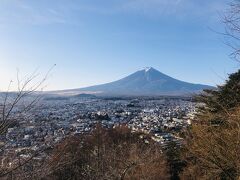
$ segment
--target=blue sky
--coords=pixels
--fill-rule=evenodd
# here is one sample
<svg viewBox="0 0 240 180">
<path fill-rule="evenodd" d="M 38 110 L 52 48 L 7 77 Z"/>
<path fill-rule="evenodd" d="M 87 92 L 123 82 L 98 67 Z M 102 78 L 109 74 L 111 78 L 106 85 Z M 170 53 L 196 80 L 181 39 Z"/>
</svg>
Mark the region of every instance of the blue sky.
<svg viewBox="0 0 240 180">
<path fill-rule="evenodd" d="M 57 64 L 48 80 L 47 90 L 76 88 L 113 81 L 123 77 L 144 67 L 153 67 L 164 73 L 184 81 L 213 85 L 222 83 L 229 73 L 233 72 L 240 66 L 234 61 L 228 57 L 232 50 L 223 43 L 224 37 L 212 31 L 223 31 L 224 27 L 220 21 L 222 12 L 226 10 L 228 1 L 220 0 L 132 0 L 36 0 L 0 0 L 0 90 L 6 89 L 10 80 L 16 78 L 16 68 L 20 69 L 22 76 L 32 72 L 37 68 L 43 75 L 53 64 Z"/>
</svg>

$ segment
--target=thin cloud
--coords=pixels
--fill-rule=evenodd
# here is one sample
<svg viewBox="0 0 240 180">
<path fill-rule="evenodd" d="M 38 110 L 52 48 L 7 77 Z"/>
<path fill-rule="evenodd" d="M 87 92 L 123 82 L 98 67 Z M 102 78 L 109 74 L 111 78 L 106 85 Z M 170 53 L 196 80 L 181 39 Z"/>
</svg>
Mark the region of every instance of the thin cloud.
<svg viewBox="0 0 240 180">
<path fill-rule="evenodd" d="M 2 0 L 0 3 L 0 22 L 5 24 L 10 23 L 23 23 L 35 25 L 57 24 L 74 23 L 78 22 L 79 15 L 86 13 L 92 14 L 109 15 L 120 14 L 124 14 L 133 15 L 133 14 L 156 18 L 160 18 L 168 16 L 179 18 L 199 17 L 207 19 L 218 16 L 218 12 L 226 8 L 226 4 L 225 0 L 221 1 L 217 0 L 208 1 L 196 0 L 130 0 L 110 0 L 102 1 L 90 0 L 86 1 L 82 0 L 55 0 L 51 1 L 47 0 L 38 1 L 22 0 Z"/>
<path fill-rule="evenodd" d="M 183 17 L 196 16 L 209 17 L 209 15 L 213 15 L 216 16 L 218 11 L 222 11 L 227 7 L 226 5 L 226 1 L 222 1 L 214 0 L 210 1 L 190 0 L 129 0 L 124 3 L 123 2 L 122 7 L 123 9 L 129 12 L 133 12 L 146 15 L 149 16 L 159 17 L 164 16 L 170 16 Z"/>
<path fill-rule="evenodd" d="M 50 8 L 41 8 L 36 5 L 22 1 L 21 2 L 17 0 L 14 0 L 10 1 L 4 1 L 0 2 L 0 22 L 6 24 L 16 23 L 38 25 L 50 24 L 54 24 L 65 23 L 66 21 L 62 13 L 57 10 L 58 9 Z"/>
<path fill-rule="evenodd" d="M 108 15 L 120 14 L 124 13 L 130 15 L 140 15 L 155 18 L 160 18 L 168 16 L 179 18 L 185 18 L 198 17 L 207 19 L 214 18 L 214 19 L 219 18 L 218 13 L 224 11 L 227 6 L 227 0 L 221 0 L 223 1 L 215 0 L 208 1 L 196 0 L 108 0 L 101 2 L 94 0 L 90 0 L 86 1 L 73 1 L 72 8 L 80 13 L 85 13 L 83 12 Z"/>
</svg>

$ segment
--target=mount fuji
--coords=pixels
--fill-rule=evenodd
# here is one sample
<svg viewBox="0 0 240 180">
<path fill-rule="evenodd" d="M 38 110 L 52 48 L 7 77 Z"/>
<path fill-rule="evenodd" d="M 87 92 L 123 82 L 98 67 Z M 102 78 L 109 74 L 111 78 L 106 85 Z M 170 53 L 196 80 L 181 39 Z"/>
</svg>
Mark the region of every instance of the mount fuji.
<svg viewBox="0 0 240 180">
<path fill-rule="evenodd" d="M 98 95 L 113 96 L 149 96 L 166 95 L 173 96 L 190 95 L 201 92 L 204 89 L 211 89 L 215 87 L 206 85 L 190 83 L 178 80 L 166 75 L 151 67 L 148 68 L 145 68 L 134 73 L 122 79 L 113 82 L 100 85 L 92 86 L 84 88 L 68 90 L 64 93 L 85 93 Z"/>
</svg>

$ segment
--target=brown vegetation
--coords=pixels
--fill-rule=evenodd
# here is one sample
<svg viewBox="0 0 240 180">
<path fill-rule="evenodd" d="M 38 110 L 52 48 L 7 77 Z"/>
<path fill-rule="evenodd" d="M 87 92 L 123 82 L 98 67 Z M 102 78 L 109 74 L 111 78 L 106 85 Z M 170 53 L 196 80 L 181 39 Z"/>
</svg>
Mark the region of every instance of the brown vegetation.
<svg viewBox="0 0 240 180">
<path fill-rule="evenodd" d="M 229 79 L 224 86 L 220 86 L 217 90 L 206 91 L 206 93 L 198 97 L 199 100 L 205 104 L 199 111 L 195 121 L 189 131 L 187 142 L 185 158 L 188 163 L 188 165 L 183 174 L 183 178 L 190 177 L 193 179 L 240 179 L 240 108 L 239 104 L 240 96 L 239 86 L 240 78 L 240 70 L 230 76 Z"/>
<path fill-rule="evenodd" d="M 169 177 L 166 162 L 158 145 L 154 143 L 151 139 L 140 133 L 133 133 L 126 127 L 122 126 L 112 129 L 105 129 L 99 126 L 90 134 L 74 137 L 70 137 L 67 139 L 56 148 L 46 169 L 50 173 L 43 175 L 49 179 L 154 179 L 168 179 Z"/>
</svg>

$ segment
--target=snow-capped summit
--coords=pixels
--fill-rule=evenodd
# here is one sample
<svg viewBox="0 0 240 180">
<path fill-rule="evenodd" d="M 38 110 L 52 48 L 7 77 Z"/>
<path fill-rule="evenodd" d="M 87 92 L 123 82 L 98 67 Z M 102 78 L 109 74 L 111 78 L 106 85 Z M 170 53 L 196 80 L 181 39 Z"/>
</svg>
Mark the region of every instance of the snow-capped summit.
<svg viewBox="0 0 240 180">
<path fill-rule="evenodd" d="M 154 68 L 151 67 L 146 67 L 142 69 L 146 72 L 147 72 L 151 70 L 152 69 Z"/>
</svg>

